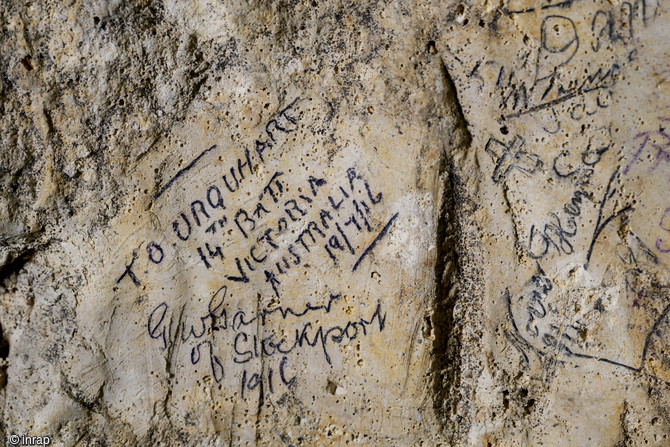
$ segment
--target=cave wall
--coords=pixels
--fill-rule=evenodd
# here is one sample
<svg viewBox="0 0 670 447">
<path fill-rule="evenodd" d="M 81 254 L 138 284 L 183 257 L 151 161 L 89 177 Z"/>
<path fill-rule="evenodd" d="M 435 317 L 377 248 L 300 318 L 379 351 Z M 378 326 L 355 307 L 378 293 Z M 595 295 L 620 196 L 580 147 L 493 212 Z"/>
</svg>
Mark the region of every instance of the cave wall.
<svg viewBox="0 0 670 447">
<path fill-rule="evenodd" d="M 55 445 L 600 445 L 670 445 L 669 195 L 667 177 L 670 167 L 667 5 L 660 0 L 612 1 L 349 2 L 337 1 L 2 1 L 0 3 L 0 439 L 16 435 L 48 436 Z"/>
</svg>

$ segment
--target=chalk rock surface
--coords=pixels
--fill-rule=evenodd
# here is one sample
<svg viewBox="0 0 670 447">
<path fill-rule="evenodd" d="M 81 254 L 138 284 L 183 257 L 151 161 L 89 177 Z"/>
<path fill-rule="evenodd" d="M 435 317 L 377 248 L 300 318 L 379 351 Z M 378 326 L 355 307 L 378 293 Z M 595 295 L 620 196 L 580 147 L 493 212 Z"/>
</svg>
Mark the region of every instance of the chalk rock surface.
<svg viewBox="0 0 670 447">
<path fill-rule="evenodd" d="M 15 435 L 49 436 L 54 445 L 466 445 L 489 446 L 537 445 L 670 446 L 670 136 L 669 6 L 661 0 L 611 1 L 546 0 L 345 2 L 341 1 L 16 1 L 0 2 L 0 441 Z"/>
</svg>

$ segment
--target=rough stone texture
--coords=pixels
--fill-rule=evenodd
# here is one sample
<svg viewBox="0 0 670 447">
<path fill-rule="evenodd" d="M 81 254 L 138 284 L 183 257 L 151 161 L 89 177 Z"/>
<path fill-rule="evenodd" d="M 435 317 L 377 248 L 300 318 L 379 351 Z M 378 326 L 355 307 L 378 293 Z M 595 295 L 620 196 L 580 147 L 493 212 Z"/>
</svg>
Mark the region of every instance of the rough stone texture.
<svg viewBox="0 0 670 447">
<path fill-rule="evenodd" d="M 669 302 L 670 202 L 667 183 L 670 163 L 667 5 L 659 0 L 613 1 L 504 0 L 499 2 L 185 1 L 42 1 L 0 2 L 0 289 L 0 440 L 15 434 L 48 435 L 57 445 L 599 445 L 670 445 L 670 335 Z"/>
</svg>

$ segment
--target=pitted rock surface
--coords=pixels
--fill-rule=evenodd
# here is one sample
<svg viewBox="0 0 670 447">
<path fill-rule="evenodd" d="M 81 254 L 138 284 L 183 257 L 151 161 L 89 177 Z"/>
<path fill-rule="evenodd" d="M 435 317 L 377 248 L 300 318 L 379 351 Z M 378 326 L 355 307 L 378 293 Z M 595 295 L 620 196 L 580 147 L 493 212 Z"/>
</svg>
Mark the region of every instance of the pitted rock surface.
<svg viewBox="0 0 670 447">
<path fill-rule="evenodd" d="M 49 436 L 53 445 L 482 445 L 670 445 L 670 204 L 667 177 L 670 170 L 668 5 L 660 0 L 614 1 L 503 0 L 499 2 L 189 1 L 5 1 L 0 6 L 0 428 L 3 442 L 13 435 Z"/>
</svg>

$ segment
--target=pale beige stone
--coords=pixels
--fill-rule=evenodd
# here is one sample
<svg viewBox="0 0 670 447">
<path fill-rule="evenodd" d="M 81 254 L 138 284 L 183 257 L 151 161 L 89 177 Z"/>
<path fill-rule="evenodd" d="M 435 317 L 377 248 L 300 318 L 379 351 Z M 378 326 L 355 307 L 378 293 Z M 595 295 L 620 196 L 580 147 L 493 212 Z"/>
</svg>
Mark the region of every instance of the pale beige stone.
<svg viewBox="0 0 670 447">
<path fill-rule="evenodd" d="M 381 2 L 68 1 L 1 3 L 0 230 L 0 435 L 50 436 L 54 445 L 670 445 L 668 327 L 669 163 L 666 5 L 656 0 L 621 1 Z"/>
</svg>

